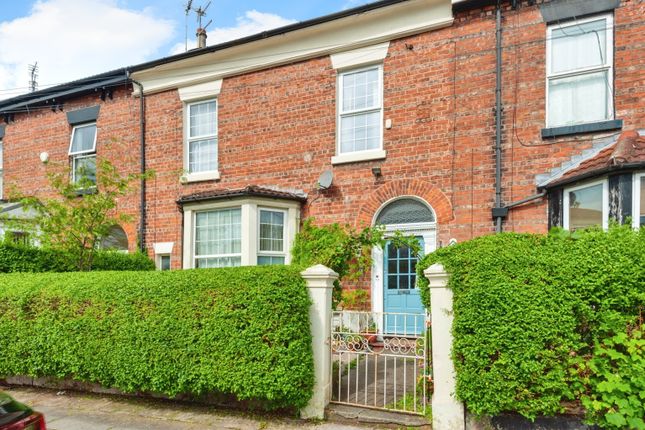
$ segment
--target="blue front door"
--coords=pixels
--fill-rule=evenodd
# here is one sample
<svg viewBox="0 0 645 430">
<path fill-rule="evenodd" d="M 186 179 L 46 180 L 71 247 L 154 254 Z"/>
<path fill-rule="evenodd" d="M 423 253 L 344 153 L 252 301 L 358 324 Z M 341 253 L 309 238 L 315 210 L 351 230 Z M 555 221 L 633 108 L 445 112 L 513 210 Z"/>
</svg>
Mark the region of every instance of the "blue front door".
<svg viewBox="0 0 645 430">
<path fill-rule="evenodd" d="M 425 320 L 425 313 L 416 284 L 416 266 L 418 259 L 408 247 L 396 247 L 389 240 L 385 246 L 384 259 L 384 322 L 386 334 L 417 335 L 423 331 Z M 422 237 L 416 237 L 422 250 L 424 246 Z M 413 315 L 401 315 L 403 314 L 415 314 Z"/>
</svg>

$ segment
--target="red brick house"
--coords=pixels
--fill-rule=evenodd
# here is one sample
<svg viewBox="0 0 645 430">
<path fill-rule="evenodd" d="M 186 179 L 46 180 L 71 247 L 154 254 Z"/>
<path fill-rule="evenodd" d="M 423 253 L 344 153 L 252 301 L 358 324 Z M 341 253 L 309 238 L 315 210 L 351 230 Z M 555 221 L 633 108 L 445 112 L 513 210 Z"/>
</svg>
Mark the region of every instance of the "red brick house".
<svg viewBox="0 0 645 430">
<path fill-rule="evenodd" d="M 356 226 L 381 224 L 422 237 L 426 251 L 495 231 L 546 232 L 551 225 L 572 228 L 630 218 L 637 227 L 645 215 L 645 147 L 642 130 L 645 118 L 645 2 L 629 0 L 599 0 L 507 1 L 467 0 L 385 0 L 231 42 L 197 49 L 120 71 L 122 80 L 103 102 L 101 86 L 66 96 L 63 113 L 99 104 L 96 154 L 102 155 L 101 139 L 123 139 L 136 162 L 125 167 L 154 169 L 157 177 L 146 182 L 143 194 L 123 203 L 123 208 L 144 216 L 125 228 L 131 249 L 138 239 L 162 267 L 180 268 L 289 263 L 289 246 L 303 218 L 313 216 L 321 223 L 340 222 Z M 74 163 L 70 143 L 75 128 L 61 112 L 43 108 L 46 97 L 38 102 L 27 99 L 0 102 L 0 113 L 6 117 L 4 179 L 36 191 L 44 185 L 37 154 L 47 150 L 52 158 Z M 412 288 L 414 259 L 402 252 L 374 250 L 375 264 L 370 285 L 373 310 L 416 310 L 419 305 Z M 143 92 L 145 125 L 138 115 Z"/>
</svg>

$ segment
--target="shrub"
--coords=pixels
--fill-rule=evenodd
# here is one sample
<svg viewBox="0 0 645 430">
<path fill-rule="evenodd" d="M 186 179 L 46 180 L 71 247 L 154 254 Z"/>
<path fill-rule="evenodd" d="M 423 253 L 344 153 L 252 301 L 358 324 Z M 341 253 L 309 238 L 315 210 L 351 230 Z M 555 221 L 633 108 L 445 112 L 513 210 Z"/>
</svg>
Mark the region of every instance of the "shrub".
<svg viewBox="0 0 645 430">
<path fill-rule="evenodd" d="M 101 272 L 54 274 L 0 274 L 0 353 L 0 376 L 21 375 L 67 378 L 117 388 L 127 392 L 154 392 L 174 396 L 180 393 L 199 395 L 207 393 L 232 394 L 240 400 L 255 399 L 268 408 L 303 407 L 313 392 L 313 366 L 308 311 L 310 303 L 304 281 L 294 266 L 271 266 L 158 272 Z"/>
<path fill-rule="evenodd" d="M 100 251 L 95 254 L 92 269 L 94 271 L 148 271 L 156 269 L 154 262 L 146 255 L 140 252 L 126 253 L 115 251 Z"/>
<path fill-rule="evenodd" d="M 332 269 L 339 275 L 339 279 L 334 282 L 334 288 L 332 294 L 332 305 L 335 310 L 343 299 L 342 281 L 356 281 L 371 268 L 372 260 L 371 255 L 373 247 L 377 246 L 384 247 L 387 239 L 397 246 L 407 246 L 417 255 L 420 251 L 420 246 L 415 236 L 406 236 L 396 231 L 386 239 L 385 227 L 381 226 L 367 227 L 357 230 L 348 225 L 343 226 L 336 223 L 318 226 L 313 218 L 304 219 L 302 227 L 296 236 L 291 251 L 293 264 L 303 267 L 307 267 L 317 264 L 322 264 Z"/>
<path fill-rule="evenodd" d="M 62 251 L 45 248 L 38 248 L 29 246 L 6 243 L 0 243 L 0 273 L 23 272 L 69 272 L 78 270 L 74 257 Z M 139 252 L 127 254 L 114 251 L 99 251 L 95 254 L 93 270 L 139 271 L 154 270 L 155 266 L 153 261 L 145 255 Z"/>
<path fill-rule="evenodd" d="M 581 357 L 591 358 L 600 353 L 596 346 L 606 340 L 606 333 L 599 329 L 610 315 L 619 314 L 625 322 L 638 315 L 645 303 L 645 270 L 642 260 L 645 253 L 645 229 L 636 232 L 627 227 L 613 227 L 607 232 L 597 230 L 545 236 L 512 233 L 483 237 L 451 247 L 441 249 L 427 256 L 418 265 L 419 273 L 435 262 L 441 262 L 451 275 L 449 285 L 454 293 L 453 357 L 457 374 L 457 395 L 475 414 L 496 415 L 502 412 L 514 411 L 532 419 L 537 415 L 551 415 L 563 411 L 563 401 L 593 395 L 598 385 L 584 383 L 580 376 L 579 364 Z M 429 300 L 429 291 L 426 277 L 419 276 L 422 299 L 427 307 Z M 645 375 L 641 374 L 638 384 L 642 383 Z"/>
<path fill-rule="evenodd" d="M 601 341 L 597 342 L 591 357 L 583 357 L 578 364 L 588 390 L 581 398 L 591 420 L 599 423 L 602 428 L 627 428 L 645 430 L 645 322 L 641 316 L 634 321 L 626 322 L 618 315 L 616 324 L 612 324 L 610 319 L 600 328 L 608 333 Z"/>
<path fill-rule="evenodd" d="M 63 253 L 56 251 L 21 245 L 17 245 L 5 243 L 0 243 L 0 273 L 23 272 L 64 272 L 76 270 L 76 267 L 70 258 Z"/>
</svg>

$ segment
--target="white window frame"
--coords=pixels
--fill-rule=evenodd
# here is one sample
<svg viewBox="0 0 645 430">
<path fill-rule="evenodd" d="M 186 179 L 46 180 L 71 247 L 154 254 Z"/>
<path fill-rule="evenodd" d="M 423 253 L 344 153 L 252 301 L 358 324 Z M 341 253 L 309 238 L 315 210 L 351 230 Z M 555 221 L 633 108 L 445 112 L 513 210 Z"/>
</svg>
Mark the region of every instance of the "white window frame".
<svg viewBox="0 0 645 430">
<path fill-rule="evenodd" d="M 76 164 L 77 160 L 81 159 L 90 158 L 96 158 L 96 147 L 98 130 L 96 122 L 91 122 L 73 126 L 68 153 L 68 154 L 72 161 L 71 171 L 72 183 L 77 183 L 76 172 Z M 93 127 L 95 128 L 94 139 L 93 138 L 92 148 L 90 149 L 78 151 L 72 151 L 74 140 L 75 135 L 77 130 L 82 128 Z M 96 160 L 95 165 L 96 167 Z"/>
<path fill-rule="evenodd" d="M 210 97 L 205 99 L 193 100 L 189 102 L 184 102 L 184 146 L 183 150 L 184 154 L 184 171 L 186 172 L 183 178 L 185 182 L 195 182 L 211 180 L 216 180 L 220 178 L 219 169 L 219 124 L 219 103 L 217 97 Z M 189 168 L 190 160 L 190 154 L 189 150 L 191 141 L 214 139 L 216 142 L 217 152 L 216 165 L 214 169 L 201 172 L 190 172 Z M 190 136 L 190 110 L 191 106 L 210 102 L 215 102 L 215 133 L 211 135 L 194 136 Z"/>
<path fill-rule="evenodd" d="M 218 200 L 210 202 L 195 202 L 184 204 L 183 208 L 184 218 L 183 247 L 182 265 L 184 269 L 195 268 L 195 262 L 195 214 L 199 212 L 222 209 L 241 207 L 241 266 L 248 266 L 257 265 L 257 260 L 259 245 L 259 209 L 284 210 L 286 214 L 284 235 L 285 245 L 284 250 L 285 264 L 290 264 L 291 260 L 290 254 L 292 245 L 299 228 L 301 206 L 300 202 L 289 200 L 278 200 L 258 197 L 254 198 L 249 197 L 232 200 Z"/>
<path fill-rule="evenodd" d="M 364 66 L 339 70 L 336 81 L 337 85 L 336 122 L 336 156 L 332 157 L 332 164 L 336 164 L 383 159 L 387 156 L 384 150 L 383 122 L 384 120 L 384 88 L 383 67 L 383 63 L 377 63 Z M 342 143 L 341 139 L 342 135 L 341 123 L 342 118 L 362 114 L 379 112 L 379 148 L 341 153 Z M 343 80 L 346 75 L 367 71 L 377 69 L 378 73 L 378 90 L 379 103 L 377 108 L 356 109 L 351 111 L 343 112 L 343 106 L 344 99 Z"/>
<path fill-rule="evenodd" d="M 197 257 L 196 250 L 196 242 L 194 238 L 196 238 L 197 222 L 197 215 L 200 213 L 229 210 L 236 209 L 240 209 L 240 242 L 243 242 L 242 234 L 243 226 L 242 207 L 238 205 L 237 206 L 233 206 L 201 210 L 195 211 L 192 215 L 193 219 L 193 240 L 190 244 L 192 249 L 193 258 L 192 267 L 197 267 L 196 261 L 199 259 L 220 258 L 240 257 L 240 265 L 242 265 L 242 244 L 240 243 L 240 253 L 219 254 L 201 255 Z"/>
<path fill-rule="evenodd" d="M 633 198 L 632 205 L 632 226 L 636 229 L 640 228 L 640 209 L 641 189 L 640 187 L 642 178 L 645 178 L 645 172 L 635 172 L 633 175 L 632 198 Z"/>
<path fill-rule="evenodd" d="M 261 206 L 263 207 L 258 207 L 257 226 L 257 256 L 278 257 L 283 257 L 285 260 L 285 265 L 287 261 L 286 254 L 287 246 L 287 242 L 288 212 L 287 210 L 270 207 Z M 262 251 L 260 248 L 260 235 L 261 213 L 262 211 L 282 213 L 284 217 L 283 230 L 283 251 Z"/>
<path fill-rule="evenodd" d="M 546 60 L 546 103 L 545 107 L 546 115 L 546 123 L 547 127 L 554 127 L 583 124 L 589 122 L 585 122 L 573 124 L 564 124 L 552 123 L 552 119 L 549 110 L 549 92 L 551 80 L 562 78 L 580 76 L 607 70 L 607 78 L 610 88 L 607 89 L 607 118 L 604 120 L 597 120 L 589 121 L 591 123 L 610 120 L 614 120 L 614 81 L 613 70 L 614 66 L 613 13 L 597 15 L 587 18 L 549 25 L 547 29 Z M 565 29 L 569 27 L 574 27 L 586 23 L 600 20 L 601 19 L 606 19 L 606 54 L 605 65 L 588 67 L 569 71 L 556 73 L 551 73 L 552 53 L 552 33 L 554 29 Z"/>
<path fill-rule="evenodd" d="M 73 126 L 70 142 L 68 153 L 69 156 L 74 156 L 93 153 L 96 154 L 96 145 L 98 129 L 95 121 L 90 123 L 81 124 Z M 91 127 L 92 125 L 96 130 L 94 136 L 93 145 L 91 149 L 79 151 L 72 151 L 73 144 L 75 135 L 77 130 L 83 128 Z"/>
<path fill-rule="evenodd" d="M 569 230 L 570 228 L 569 193 L 582 189 L 592 187 L 598 185 L 602 185 L 602 223 L 601 227 L 606 230 L 608 228 L 609 212 L 609 190 L 607 177 L 602 179 L 566 188 L 563 191 L 563 229 Z"/>
</svg>

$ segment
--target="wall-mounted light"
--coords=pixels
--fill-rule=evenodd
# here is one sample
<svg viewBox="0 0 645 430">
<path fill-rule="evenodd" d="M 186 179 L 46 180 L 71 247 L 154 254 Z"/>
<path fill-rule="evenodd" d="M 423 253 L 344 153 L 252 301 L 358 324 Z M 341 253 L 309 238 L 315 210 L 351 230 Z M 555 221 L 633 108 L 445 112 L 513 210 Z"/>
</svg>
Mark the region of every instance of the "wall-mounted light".
<svg viewBox="0 0 645 430">
<path fill-rule="evenodd" d="M 41 162 L 43 163 L 47 163 L 49 159 L 49 155 L 48 152 L 41 152 L 39 156 Z"/>
<path fill-rule="evenodd" d="M 382 171 L 380 167 L 373 167 L 371 170 L 372 173 L 375 178 L 378 178 L 382 176 Z"/>
</svg>

